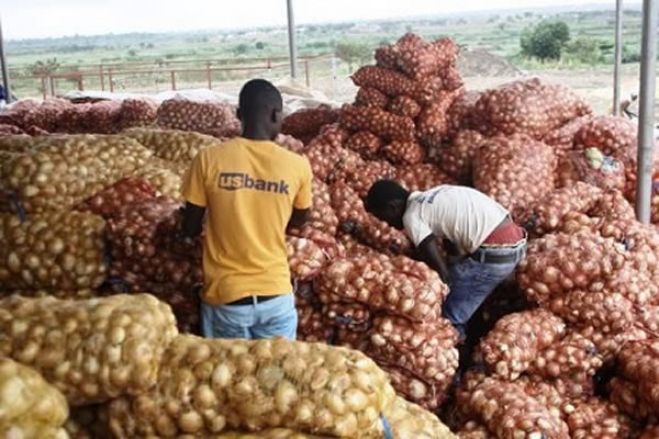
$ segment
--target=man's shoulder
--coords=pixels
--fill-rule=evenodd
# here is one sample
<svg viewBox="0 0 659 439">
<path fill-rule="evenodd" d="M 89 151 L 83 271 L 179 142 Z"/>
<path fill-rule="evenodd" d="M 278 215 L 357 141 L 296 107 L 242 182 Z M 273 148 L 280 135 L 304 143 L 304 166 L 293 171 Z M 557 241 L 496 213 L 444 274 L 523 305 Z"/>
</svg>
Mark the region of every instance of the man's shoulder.
<svg viewBox="0 0 659 439">
<path fill-rule="evenodd" d="M 274 144 L 276 145 L 275 152 L 281 159 L 300 169 L 304 169 L 309 166 L 309 162 L 307 158 L 302 155 L 289 150 L 279 145 Z"/>
</svg>

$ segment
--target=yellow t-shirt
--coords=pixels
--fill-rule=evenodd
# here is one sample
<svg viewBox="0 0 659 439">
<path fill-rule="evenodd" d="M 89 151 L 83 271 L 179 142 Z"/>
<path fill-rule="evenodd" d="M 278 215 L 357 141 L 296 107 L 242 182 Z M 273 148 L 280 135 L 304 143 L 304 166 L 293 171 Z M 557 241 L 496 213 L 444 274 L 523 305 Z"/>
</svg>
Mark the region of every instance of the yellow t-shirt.
<svg viewBox="0 0 659 439">
<path fill-rule="evenodd" d="M 207 215 L 203 255 L 204 283 L 203 301 L 212 305 L 224 304 L 252 295 L 280 295 L 292 292 L 285 240 L 285 231 L 293 209 L 309 209 L 312 203 L 312 172 L 308 160 L 269 141 L 257 141 L 238 137 L 219 145 L 203 149 L 193 161 L 183 183 L 182 194 L 188 202 L 207 208 Z"/>
</svg>

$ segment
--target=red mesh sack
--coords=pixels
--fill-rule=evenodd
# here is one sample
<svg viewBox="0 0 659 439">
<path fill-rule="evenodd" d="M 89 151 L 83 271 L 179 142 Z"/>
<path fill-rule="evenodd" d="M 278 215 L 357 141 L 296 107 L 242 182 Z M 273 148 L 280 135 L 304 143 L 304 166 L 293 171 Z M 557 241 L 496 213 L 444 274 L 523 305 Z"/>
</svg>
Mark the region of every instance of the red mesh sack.
<svg viewBox="0 0 659 439">
<path fill-rule="evenodd" d="M 654 340 L 642 341 L 629 343 L 622 348 L 617 358 L 618 370 L 621 376 L 635 385 L 641 401 L 649 407 L 655 415 L 659 415 L 659 340 Z"/>
<path fill-rule="evenodd" d="M 0 123 L 0 135 L 13 135 L 24 134 L 24 131 L 19 127 L 15 125 L 4 123 Z"/>
<path fill-rule="evenodd" d="M 439 163 L 443 171 L 450 175 L 460 182 L 467 183 L 471 182 L 472 178 L 472 170 L 474 157 L 484 141 L 484 137 L 479 132 L 472 130 L 464 130 L 457 133 L 450 144 L 434 149 L 436 159 Z"/>
<path fill-rule="evenodd" d="M 493 135 L 498 133 L 509 135 L 520 133 L 526 134 L 536 139 L 541 139 L 549 132 L 560 127 L 574 118 L 591 113 L 590 108 L 577 96 L 567 88 L 559 85 L 544 84 L 538 77 L 532 79 L 515 81 L 487 91 L 483 92 L 476 106 L 477 117 L 481 123 L 480 130 L 487 135 Z"/>
<path fill-rule="evenodd" d="M 335 179 L 337 173 L 347 169 L 351 169 L 361 162 L 359 155 L 343 147 L 344 143 L 348 137 L 348 132 L 336 124 L 332 124 L 324 127 L 321 132 L 308 146 L 303 153 L 309 160 L 314 176 L 323 181 L 330 181 Z"/>
<path fill-rule="evenodd" d="M 282 126 L 282 133 L 290 135 L 302 140 L 305 144 L 314 137 L 319 134 L 321 128 L 325 125 L 335 123 L 338 117 L 338 112 L 329 106 L 324 104 L 314 108 L 301 109 L 290 114 L 283 119 Z"/>
<path fill-rule="evenodd" d="M 393 141 L 382 148 L 383 155 L 392 163 L 400 165 L 414 165 L 423 162 L 425 158 L 425 149 L 415 141 Z"/>
<path fill-rule="evenodd" d="M 458 90 L 450 92 L 441 92 L 433 102 L 423 108 L 418 117 L 417 122 L 417 133 L 420 140 L 426 146 L 440 145 L 442 141 L 448 137 L 449 131 L 449 126 L 448 113 L 452 103 L 462 92 Z"/>
<path fill-rule="evenodd" d="M 528 298 L 540 304 L 545 304 L 554 298 L 561 297 L 570 292 L 581 289 L 586 289 L 613 276 L 625 263 L 624 249 L 611 238 L 603 238 L 598 234 L 586 231 L 581 231 L 574 234 L 563 234 L 547 235 L 530 243 L 525 260 L 521 262 L 518 271 L 518 281 Z"/>
<path fill-rule="evenodd" d="M 379 137 L 367 131 L 358 131 L 347 139 L 345 143 L 345 147 L 357 152 L 364 158 L 375 158 L 380 149 L 384 143 Z"/>
<path fill-rule="evenodd" d="M 378 136 L 390 140 L 414 140 L 415 132 L 414 122 L 410 118 L 398 116 L 377 108 L 371 107 L 358 107 L 350 105 L 343 105 L 339 119 L 341 126 L 347 129 L 355 131 L 369 131 Z"/>
<path fill-rule="evenodd" d="M 588 122 L 581 126 L 575 135 L 574 143 L 576 149 L 596 148 L 603 152 L 606 156 L 612 156 L 620 160 L 636 154 L 637 136 L 637 127 L 629 120 L 621 117 L 613 116 L 598 116 L 593 118 Z"/>
<path fill-rule="evenodd" d="M 417 84 L 412 80 L 402 74 L 389 69 L 377 66 L 363 66 L 354 73 L 351 77 L 352 81 L 359 87 L 378 90 L 386 96 L 395 97 L 403 95 L 411 96 L 415 96 L 417 92 Z"/>
<path fill-rule="evenodd" d="M 428 163 L 414 165 L 400 166 L 396 168 L 396 174 L 395 179 L 409 191 L 421 191 L 430 189 L 443 184 L 456 184 L 455 180 L 443 172 L 435 165 Z"/>
<path fill-rule="evenodd" d="M 445 397 L 445 393 L 452 380 L 458 366 L 458 352 L 455 348 L 458 338 L 457 333 L 450 323 L 443 319 L 427 324 L 416 324 L 404 318 L 392 317 L 376 317 L 373 322 L 373 327 L 369 330 L 370 342 L 366 353 L 378 363 L 408 371 L 418 376 L 424 381 L 432 384 L 434 390 L 441 392 L 436 400 L 439 405 Z"/>
<path fill-rule="evenodd" d="M 384 109 L 389 103 L 389 97 L 385 94 L 375 88 L 369 87 L 360 87 L 356 95 L 355 100 L 355 105 L 368 107 L 370 106 Z"/>
<path fill-rule="evenodd" d="M 310 239 L 288 236 L 286 240 L 287 256 L 292 278 L 301 281 L 306 281 L 312 279 L 329 263 L 329 259 L 320 246 Z"/>
<path fill-rule="evenodd" d="M 281 134 L 280 132 L 274 140 L 275 143 L 284 148 L 288 150 L 297 154 L 301 154 L 304 150 L 304 143 L 296 138 L 290 135 L 286 134 Z"/>
<path fill-rule="evenodd" d="M 547 133 L 543 138 L 543 142 L 555 148 L 555 149 L 565 151 L 572 150 L 574 147 L 575 136 L 582 126 L 588 123 L 592 120 L 593 116 L 589 115 L 578 117 L 555 129 Z"/>
<path fill-rule="evenodd" d="M 570 436 L 575 439 L 596 438 L 621 438 L 630 437 L 632 430 L 631 420 L 619 411 L 615 405 L 607 401 L 596 398 L 590 398 L 589 400 L 577 402 L 574 406 L 574 410 L 568 415 L 566 421 L 570 430 Z"/>
<path fill-rule="evenodd" d="M 169 291 L 191 291 L 193 287 L 202 282 L 201 255 L 201 239 L 197 240 L 191 248 L 183 248 L 177 240 L 177 232 L 180 227 L 180 217 L 177 212 L 181 204 L 170 199 L 161 197 L 126 206 L 115 215 L 108 219 L 106 229 L 108 240 L 111 244 L 112 254 L 111 274 L 124 281 L 131 291 L 146 291 L 142 288 L 145 281 L 164 284 L 169 284 Z"/>
<path fill-rule="evenodd" d="M 501 137 L 492 138 L 485 142 L 474 159 L 473 167 L 474 171 L 474 184 L 477 189 L 495 199 L 512 212 L 515 217 L 522 220 L 532 205 L 539 199 L 550 193 L 554 188 L 554 170 L 556 166 L 556 158 L 551 147 L 525 136 L 517 136 L 509 138 Z"/>
<path fill-rule="evenodd" d="M 417 79 L 437 74 L 450 66 L 454 65 L 457 60 L 458 52 L 458 48 L 454 41 L 448 38 L 444 38 L 433 42 L 427 42 L 417 35 L 411 33 L 407 33 L 391 46 L 392 50 L 391 56 L 396 60 L 396 64 L 399 69 L 410 77 Z"/>
<path fill-rule="evenodd" d="M 421 111 L 421 106 L 413 99 L 407 96 L 399 96 L 394 98 L 389 102 L 388 106 L 388 110 L 392 113 L 401 116 L 408 117 L 414 119 L 418 116 Z"/>
<path fill-rule="evenodd" d="M 402 395 L 406 399 L 415 403 L 429 410 L 435 410 L 443 403 L 446 398 L 446 389 L 444 383 L 434 383 L 424 379 L 413 372 L 402 368 L 381 364 L 380 368 L 388 373 L 392 385 L 398 394 Z"/>
<path fill-rule="evenodd" d="M 375 257 L 368 256 L 337 261 L 327 268 L 318 279 L 318 286 L 325 296 L 331 298 L 333 302 L 354 301 L 385 312 L 405 317 L 413 321 L 436 320 L 438 311 L 448 291 L 446 285 L 442 283 L 437 274 L 423 264 L 401 256 L 391 258 L 382 255 Z"/>
<path fill-rule="evenodd" d="M 481 96 L 481 92 L 475 91 L 469 91 L 460 94 L 453 100 L 448 111 L 448 125 L 449 135 L 452 136 L 463 130 L 478 129 L 476 114 L 475 110 L 476 104 Z"/>
<path fill-rule="evenodd" d="M 459 391 L 457 401 L 467 413 L 477 421 L 483 423 L 497 437 L 549 437 L 559 439 L 566 439 L 570 438 L 568 426 L 561 420 L 560 415 L 539 403 L 536 399 L 526 393 L 524 386 L 520 383 L 502 381 L 495 378 L 483 378 L 463 391 Z"/>
<path fill-rule="evenodd" d="M 86 132 L 94 133 L 109 134 L 119 132 L 118 121 L 120 116 L 121 104 L 119 101 L 102 101 L 92 105 L 87 114 L 85 120 L 85 128 Z"/>
<path fill-rule="evenodd" d="M 356 191 L 360 198 L 365 198 L 369 190 L 374 183 L 382 179 L 391 179 L 395 177 L 396 172 L 396 168 L 387 162 L 380 160 L 369 160 L 363 162 L 350 171 L 344 173 L 343 180 Z"/>
<path fill-rule="evenodd" d="M 530 367 L 539 353 L 561 338 L 566 330 L 564 322 L 558 317 L 543 309 L 538 309 L 509 315 L 498 321 L 495 326 L 480 343 L 476 355 L 477 360 L 484 363 L 494 375 L 507 380 L 515 380 Z"/>
<path fill-rule="evenodd" d="M 558 297 L 551 301 L 550 308 L 554 313 L 560 316 L 566 321 L 580 327 L 591 326 L 604 334 L 615 333 L 626 330 L 634 324 L 635 312 L 632 302 L 619 293 L 615 292 L 596 292 L 574 291 L 563 297 Z"/>
<path fill-rule="evenodd" d="M 436 76 L 424 78 L 417 81 L 411 80 L 403 74 L 390 69 L 377 66 L 365 66 L 356 71 L 351 77 L 355 85 L 366 88 L 371 88 L 376 89 L 385 95 L 390 97 L 407 96 L 422 104 L 431 102 L 443 88 L 443 82 L 441 78 Z"/>
<path fill-rule="evenodd" d="M 157 124 L 162 127 L 187 131 L 194 131 L 218 137 L 232 137 L 240 133 L 240 122 L 237 118 L 235 109 L 232 105 L 225 103 L 208 101 L 204 102 L 198 102 L 175 98 L 163 101 L 157 111 Z"/>
<path fill-rule="evenodd" d="M 565 217 L 571 213 L 586 213 L 593 209 L 603 196 L 602 190 L 595 186 L 581 182 L 577 182 L 574 186 L 557 189 L 553 191 L 545 197 L 537 202 L 532 209 L 532 219 L 529 225 L 537 235 L 543 235 L 554 231 L 564 224 Z"/>
<path fill-rule="evenodd" d="M 156 194 L 152 186 L 146 180 L 139 178 L 129 177 L 121 180 L 109 187 L 87 199 L 82 204 L 78 206 L 78 210 L 84 211 L 88 210 L 107 219 L 117 213 L 120 209 L 129 204 L 136 203 L 155 198 Z"/>
<path fill-rule="evenodd" d="M 465 84 L 458 68 L 454 66 L 450 66 L 443 71 L 441 75 L 443 81 L 443 85 L 446 90 L 449 91 L 457 90 L 463 88 Z"/>
<path fill-rule="evenodd" d="M 544 378 L 551 379 L 562 377 L 578 376 L 582 374 L 592 378 L 598 370 L 603 364 L 602 358 L 598 355 L 597 348 L 591 340 L 576 332 L 569 334 L 560 340 L 556 340 L 549 346 L 540 352 L 533 361 L 529 370 L 530 373 L 538 375 Z"/>
<path fill-rule="evenodd" d="M 330 297 L 320 298 L 323 302 L 322 311 L 325 319 L 329 322 L 338 327 L 343 327 L 355 332 L 365 332 L 371 327 L 372 323 L 370 310 L 364 305 L 356 303 L 346 303 L 332 302 Z"/>
<path fill-rule="evenodd" d="M 607 388 L 609 392 L 609 399 L 621 412 L 626 414 L 634 419 L 645 421 L 651 415 L 652 411 L 650 407 L 644 402 L 638 392 L 636 384 L 630 381 L 618 377 L 615 377 L 608 383 Z"/>
<path fill-rule="evenodd" d="M 288 230 L 289 234 L 300 237 L 311 237 L 315 230 L 333 236 L 337 233 L 338 219 L 331 205 L 331 198 L 328 185 L 318 179 L 314 179 L 312 185 L 312 207 L 307 222 L 300 228 L 292 228 Z"/>
<path fill-rule="evenodd" d="M 296 307 L 298 318 L 297 339 L 301 341 L 312 342 L 320 342 L 329 343 L 333 336 L 333 329 L 329 323 L 325 321 L 323 314 L 320 310 L 319 306 L 315 304 L 312 298 L 296 292 L 295 297 Z"/>
<path fill-rule="evenodd" d="M 157 103 L 147 98 L 141 99 L 126 99 L 122 101 L 119 111 L 118 124 L 121 129 L 151 125 L 155 123 L 157 116 L 157 111 L 158 107 Z"/>
</svg>

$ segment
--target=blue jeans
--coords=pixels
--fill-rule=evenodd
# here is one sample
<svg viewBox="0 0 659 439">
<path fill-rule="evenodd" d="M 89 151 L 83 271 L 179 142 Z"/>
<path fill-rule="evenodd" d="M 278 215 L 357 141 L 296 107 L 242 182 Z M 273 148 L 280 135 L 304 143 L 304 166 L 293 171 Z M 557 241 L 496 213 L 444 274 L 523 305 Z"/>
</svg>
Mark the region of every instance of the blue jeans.
<svg viewBox="0 0 659 439">
<path fill-rule="evenodd" d="M 229 338 L 262 339 L 279 336 L 294 340 L 296 338 L 298 318 L 293 294 L 287 294 L 264 302 L 247 305 L 227 305 L 213 306 L 202 302 L 201 309 L 201 326 L 203 336 L 207 338 Z"/>
<path fill-rule="evenodd" d="M 484 263 L 469 257 L 449 266 L 450 282 L 450 292 L 443 306 L 443 315 L 452 322 L 463 340 L 465 336 L 466 324 L 496 287 L 511 275 L 522 258 L 526 243 L 517 247 L 504 247 L 488 248 L 487 253 L 500 256 L 519 255 L 518 260 L 507 263 Z"/>
</svg>

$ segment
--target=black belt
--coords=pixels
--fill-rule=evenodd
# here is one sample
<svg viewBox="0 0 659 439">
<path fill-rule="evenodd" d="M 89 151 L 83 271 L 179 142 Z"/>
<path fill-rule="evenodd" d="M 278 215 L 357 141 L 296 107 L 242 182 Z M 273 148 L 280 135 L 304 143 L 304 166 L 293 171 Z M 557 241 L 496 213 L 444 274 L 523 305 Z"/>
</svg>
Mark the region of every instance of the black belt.
<svg viewBox="0 0 659 439">
<path fill-rule="evenodd" d="M 251 305 L 266 302 L 281 296 L 279 295 L 271 295 L 269 296 L 248 296 L 238 300 L 225 304 L 226 305 L 230 306 Z"/>
<path fill-rule="evenodd" d="M 481 263 L 504 264 L 520 262 L 526 255 L 526 240 L 512 247 L 480 247 L 473 253 L 469 255 L 469 257 Z M 509 249 L 511 253 L 503 254 L 499 254 L 494 250 L 499 250 L 504 248 Z"/>
</svg>

